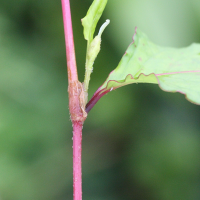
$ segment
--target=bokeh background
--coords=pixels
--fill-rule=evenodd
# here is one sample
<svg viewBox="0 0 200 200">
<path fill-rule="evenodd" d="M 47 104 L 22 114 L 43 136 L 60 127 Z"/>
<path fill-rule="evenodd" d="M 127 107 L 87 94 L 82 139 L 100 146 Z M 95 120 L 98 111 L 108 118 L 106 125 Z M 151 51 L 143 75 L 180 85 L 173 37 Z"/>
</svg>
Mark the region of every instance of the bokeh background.
<svg viewBox="0 0 200 200">
<path fill-rule="evenodd" d="M 0 0 L 0 200 L 69 200 L 73 198 L 72 175 L 72 128 L 68 112 L 67 79 L 64 39 L 61 4 L 60 0 Z M 187 101 L 184 96 L 178 93 L 174 94 L 161 91 L 157 85 L 139 84 L 133 84 L 114 91 L 103 97 L 91 111 L 84 125 L 83 136 L 83 200 L 200 200 L 200 107 Z M 137 26 L 148 35 L 151 40 L 159 45 L 177 47 L 183 47 L 195 42 L 200 42 L 200 0 L 110 0 L 97 28 L 108 18 L 112 21 L 103 34 L 102 50 L 96 60 L 90 84 L 89 98 L 105 80 L 109 72 L 115 68 L 131 41 L 135 26 Z M 83 37 L 80 19 L 84 17 L 92 0 L 71 0 L 71 4 L 79 79 L 83 82 L 86 42 Z"/>
</svg>

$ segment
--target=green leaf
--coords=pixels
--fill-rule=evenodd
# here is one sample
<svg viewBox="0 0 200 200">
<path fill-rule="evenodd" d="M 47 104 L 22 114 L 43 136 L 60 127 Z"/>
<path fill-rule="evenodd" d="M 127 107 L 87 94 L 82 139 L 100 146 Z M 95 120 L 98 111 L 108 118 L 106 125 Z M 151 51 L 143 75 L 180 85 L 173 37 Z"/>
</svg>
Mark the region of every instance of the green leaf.
<svg viewBox="0 0 200 200">
<path fill-rule="evenodd" d="M 86 40 L 88 40 L 89 44 L 93 39 L 93 37 L 96 27 L 96 26 L 104 10 L 107 3 L 107 0 L 94 0 L 88 11 L 86 15 L 82 20 L 82 24 L 84 28 L 84 36 Z"/>
<path fill-rule="evenodd" d="M 193 44 L 189 47 L 178 49 L 174 48 L 162 47 L 156 45 L 149 40 L 146 35 L 136 28 L 135 33 L 133 37 L 133 42 L 129 46 L 116 69 L 111 72 L 108 77 L 104 83 L 95 93 L 92 98 L 87 105 L 86 109 L 88 112 L 103 95 L 115 89 L 128 84 L 135 83 L 155 83 L 159 84 L 160 88 L 165 91 L 170 92 L 177 92 L 185 94 L 186 98 L 192 102 L 200 105 L 200 44 Z"/>
</svg>

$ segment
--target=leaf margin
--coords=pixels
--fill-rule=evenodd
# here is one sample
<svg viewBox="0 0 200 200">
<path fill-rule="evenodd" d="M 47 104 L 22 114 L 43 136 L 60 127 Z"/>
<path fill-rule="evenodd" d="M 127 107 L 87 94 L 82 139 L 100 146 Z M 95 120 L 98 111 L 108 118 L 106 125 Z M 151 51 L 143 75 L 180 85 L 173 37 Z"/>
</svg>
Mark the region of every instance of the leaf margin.
<svg viewBox="0 0 200 200">
<path fill-rule="evenodd" d="M 135 31 L 135 32 L 132 39 L 133 39 L 132 43 L 129 45 L 125 53 L 120 61 L 118 65 L 108 76 L 108 77 L 104 83 L 100 86 L 86 106 L 86 112 L 89 112 L 91 109 L 97 102 L 101 97 L 109 92 L 118 88 L 118 87 L 109 87 L 109 83 L 110 84 L 112 83 L 110 82 L 119 83 L 122 85 L 120 87 L 124 86 L 128 76 L 132 76 L 131 77 L 132 82 L 127 84 L 129 84 L 139 82 L 140 79 L 142 75 L 145 77 L 153 76 L 156 77 L 157 83 L 159 86 L 161 90 L 168 92 L 174 92 L 172 93 L 178 92 L 185 95 L 185 98 L 189 101 L 195 104 L 200 105 L 200 99 L 199 97 L 199 101 L 193 101 L 195 100 L 191 98 L 190 95 L 185 92 L 180 91 L 175 89 L 176 90 L 168 90 L 163 87 L 162 78 L 158 78 L 160 77 L 158 76 L 162 74 L 157 74 L 153 72 L 149 73 L 150 74 L 141 73 L 137 73 L 133 75 L 128 73 L 124 79 L 120 81 L 116 80 L 109 80 L 109 78 L 112 74 L 114 72 L 119 68 L 122 63 L 124 58 L 129 51 L 130 50 L 129 47 L 135 43 L 135 49 L 132 50 L 135 51 L 137 44 L 137 33 L 138 31 L 136 26 Z M 193 44 L 189 46 L 181 49 L 191 48 Z M 197 72 L 200 76 L 200 68 L 199 66 L 199 70 L 193 72 Z M 166 49 L 169 47 L 160 47 L 156 45 L 157 47 Z M 199 47 L 199 52 L 200 50 L 200 45 L 198 44 L 197 44 Z M 171 73 L 166 73 L 166 75 L 169 75 Z M 149 83 L 151 83 L 147 81 L 145 81 L 143 82 Z M 176 50 L 178 49 L 172 48 L 170 48 Z M 187 72 L 192 72 L 190 71 L 184 71 Z M 144 33 L 143 35 L 146 37 L 146 36 Z M 152 43 L 150 44 L 154 44 L 154 45 L 156 44 Z M 200 63 L 199 61 L 199 65 L 200 67 Z M 156 83 L 156 81 L 153 82 Z"/>
</svg>

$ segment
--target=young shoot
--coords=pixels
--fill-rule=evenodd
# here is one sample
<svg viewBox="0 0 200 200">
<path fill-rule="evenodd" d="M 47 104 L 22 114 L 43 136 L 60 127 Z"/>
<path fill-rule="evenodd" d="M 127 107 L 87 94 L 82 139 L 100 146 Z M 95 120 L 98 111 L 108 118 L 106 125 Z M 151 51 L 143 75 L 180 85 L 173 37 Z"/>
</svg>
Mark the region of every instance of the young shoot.
<svg viewBox="0 0 200 200">
<path fill-rule="evenodd" d="M 93 70 L 93 65 L 96 58 L 100 51 L 101 41 L 101 36 L 103 32 L 110 22 L 110 21 L 108 18 L 105 23 L 100 27 L 98 35 L 95 37 L 89 45 L 87 49 L 86 59 L 85 72 L 85 77 L 83 85 L 84 89 L 85 97 L 85 102 L 87 102 L 88 96 L 88 90 L 89 86 L 90 76 Z"/>
</svg>

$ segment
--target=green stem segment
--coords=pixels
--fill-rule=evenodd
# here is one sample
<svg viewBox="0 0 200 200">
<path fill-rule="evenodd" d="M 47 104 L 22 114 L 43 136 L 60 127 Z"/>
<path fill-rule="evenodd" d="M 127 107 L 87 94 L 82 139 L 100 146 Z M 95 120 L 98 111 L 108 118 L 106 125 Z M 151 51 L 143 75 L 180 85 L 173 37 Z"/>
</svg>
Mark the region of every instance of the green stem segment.
<svg viewBox="0 0 200 200">
<path fill-rule="evenodd" d="M 93 70 L 93 65 L 96 58 L 100 51 L 101 41 L 101 36 L 106 27 L 110 22 L 110 20 L 106 20 L 106 21 L 101 27 L 97 36 L 90 42 L 88 41 L 86 57 L 85 71 L 84 88 L 85 98 L 85 102 L 87 102 L 88 94 L 89 83 L 91 74 Z"/>
</svg>

